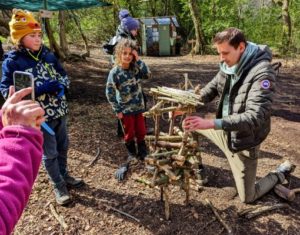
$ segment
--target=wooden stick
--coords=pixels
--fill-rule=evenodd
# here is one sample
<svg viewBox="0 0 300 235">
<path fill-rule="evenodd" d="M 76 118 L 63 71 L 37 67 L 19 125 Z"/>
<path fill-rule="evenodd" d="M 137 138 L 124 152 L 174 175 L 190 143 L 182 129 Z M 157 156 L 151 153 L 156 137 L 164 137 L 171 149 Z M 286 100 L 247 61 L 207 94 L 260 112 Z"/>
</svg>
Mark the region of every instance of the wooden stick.
<svg viewBox="0 0 300 235">
<path fill-rule="evenodd" d="M 171 151 L 159 153 L 153 153 L 149 155 L 148 156 L 145 160 L 147 160 L 147 158 L 156 157 L 168 156 L 169 155 L 175 154 L 179 151 L 175 150 L 173 150 Z"/>
<path fill-rule="evenodd" d="M 178 107 L 169 107 L 165 108 L 158 109 L 152 110 L 147 111 L 149 112 L 145 112 L 144 111 L 143 116 L 145 116 L 160 115 L 164 113 L 175 111 L 177 111 L 186 112 L 187 110 L 187 108 L 183 109 L 185 108 L 181 108 L 181 109 Z"/>
<path fill-rule="evenodd" d="M 160 101 L 158 102 L 148 111 L 151 112 L 159 108 L 160 108 L 163 103 L 163 101 Z"/>
<path fill-rule="evenodd" d="M 180 148 L 182 144 L 183 143 L 177 142 L 173 143 L 175 142 L 162 141 L 158 141 L 157 144 L 157 146 L 167 148 Z"/>
<path fill-rule="evenodd" d="M 185 90 L 187 91 L 188 89 L 188 79 L 189 81 L 188 77 L 188 73 L 184 73 L 185 82 L 184 89 Z"/>
<path fill-rule="evenodd" d="M 88 164 L 88 168 L 89 167 L 95 164 L 98 159 L 100 155 L 100 149 L 98 146 L 97 151 L 97 152 L 95 156 L 92 161 Z"/>
<path fill-rule="evenodd" d="M 188 205 L 189 204 L 190 190 L 189 180 L 190 178 L 189 170 L 184 170 L 184 189 L 186 194 L 185 205 Z"/>
<path fill-rule="evenodd" d="M 67 229 L 68 227 L 68 226 L 65 222 L 62 216 L 57 213 L 53 205 L 51 204 L 49 204 L 50 210 L 52 214 L 55 218 L 60 224 L 63 228 L 63 229 Z"/>
<path fill-rule="evenodd" d="M 140 223 L 140 220 L 137 218 L 127 213 L 117 209 L 108 205 L 105 205 L 107 208 L 119 213 L 128 217 Z"/>
<path fill-rule="evenodd" d="M 169 198 L 168 187 L 166 187 L 168 186 L 164 187 L 163 192 L 164 200 L 165 212 L 166 220 L 169 220 L 170 218 L 170 209 Z"/>
<path fill-rule="evenodd" d="M 190 80 L 188 80 L 189 84 L 192 89 L 194 89 L 194 86 Z"/>
<path fill-rule="evenodd" d="M 159 135 L 157 141 L 182 141 L 182 137 L 180 136 L 168 136 L 170 135 L 163 136 Z M 157 136 L 151 135 L 147 135 L 146 137 L 145 135 L 145 140 L 148 141 L 154 141 L 156 137 Z"/>
<path fill-rule="evenodd" d="M 169 134 L 170 136 L 173 135 L 173 129 L 175 122 L 175 117 L 176 119 L 174 111 L 172 111 L 171 114 L 169 128 Z"/>
<path fill-rule="evenodd" d="M 156 144 L 159 139 L 160 127 L 159 129 L 160 117 L 159 115 L 155 115 L 155 124 L 154 137 L 155 137 L 154 139 L 155 143 L 154 150 L 156 150 Z"/>
<path fill-rule="evenodd" d="M 259 207 L 255 209 L 251 210 L 248 210 L 248 211 L 244 213 L 239 213 L 248 219 L 250 219 L 260 215 L 266 212 L 273 210 L 275 210 L 283 208 L 289 208 L 289 205 L 285 203 L 281 203 L 270 206 L 265 206 Z"/>
<path fill-rule="evenodd" d="M 225 223 L 224 219 L 221 216 L 217 211 L 217 210 L 213 205 L 210 200 L 206 198 L 205 200 L 207 204 L 211 209 L 215 215 L 216 217 L 219 221 L 224 227 L 227 230 L 228 234 L 233 234 L 233 231 L 231 227 Z"/>
<path fill-rule="evenodd" d="M 163 170 L 164 172 L 165 170 L 166 175 L 172 180 L 177 180 L 181 177 L 174 175 L 176 174 L 172 171 L 171 170 L 172 168 L 170 166 L 166 165 L 158 165 L 159 169 Z"/>
</svg>

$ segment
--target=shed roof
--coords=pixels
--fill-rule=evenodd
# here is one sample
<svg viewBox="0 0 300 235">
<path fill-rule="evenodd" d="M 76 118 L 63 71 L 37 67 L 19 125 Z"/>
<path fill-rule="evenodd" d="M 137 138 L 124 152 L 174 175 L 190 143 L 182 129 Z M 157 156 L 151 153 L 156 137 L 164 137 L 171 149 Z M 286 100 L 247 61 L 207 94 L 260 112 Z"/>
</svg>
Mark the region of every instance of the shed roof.
<svg viewBox="0 0 300 235">
<path fill-rule="evenodd" d="M 178 20 L 177 22 L 176 16 L 160 16 L 158 17 L 150 17 L 140 18 L 139 20 L 144 24 L 147 26 L 158 25 L 156 24 L 163 25 L 167 25 L 171 24 L 171 22 L 177 27 L 179 27 Z"/>
</svg>

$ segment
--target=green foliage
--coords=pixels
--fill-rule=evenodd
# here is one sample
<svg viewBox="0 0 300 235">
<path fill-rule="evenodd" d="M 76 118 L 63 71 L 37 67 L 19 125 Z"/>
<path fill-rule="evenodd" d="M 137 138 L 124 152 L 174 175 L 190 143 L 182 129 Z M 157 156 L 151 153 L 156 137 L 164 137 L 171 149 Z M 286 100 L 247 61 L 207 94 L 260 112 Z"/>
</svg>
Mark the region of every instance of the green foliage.
<svg viewBox="0 0 300 235">
<path fill-rule="evenodd" d="M 283 45 L 283 37 L 282 33 L 283 29 L 281 6 L 273 4 L 271 1 L 246 0 L 197 0 L 200 11 L 200 16 L 202 20 L 202 29 L 208 46 L 215 33 L 228 27 L 237 27 L 243 30 L 249 40 L 261 44 L 266 44 L 270 46 L 275 50 L 280 52 Z M 75 11 L 80 21 L 82 29 L 90 42 L 99 44 L 107 40 L 113 36 L 119 23 L 118 15 L 118 11 L 123 8 L 128 9 L 134 17 L 148 17 L 152 16 L 175 15 L 181 27 L 179 31 L 184 40 L 194 38 L 194 28 L 187 0 L 110 0 L 114 5 L 110 7 L 90 8 Z M 292 36 L 289 50 L 293 53 L 298 53 L 300 50 L 300 5 L 299 0 L 290 0 L 289 12 L 291 17 L 292 27 Z M 80 43 L 81 39 L 80 33 L 74 22 L 73 18 L 69 15 L 66 20 L 66 24 L 67 38 L 70 43 Z M 58 23 L 57 19 L 51 19 L 54 32 L 59 32 Z M 261 4 L 266 1 L 265 5 Z"/>
</svg>

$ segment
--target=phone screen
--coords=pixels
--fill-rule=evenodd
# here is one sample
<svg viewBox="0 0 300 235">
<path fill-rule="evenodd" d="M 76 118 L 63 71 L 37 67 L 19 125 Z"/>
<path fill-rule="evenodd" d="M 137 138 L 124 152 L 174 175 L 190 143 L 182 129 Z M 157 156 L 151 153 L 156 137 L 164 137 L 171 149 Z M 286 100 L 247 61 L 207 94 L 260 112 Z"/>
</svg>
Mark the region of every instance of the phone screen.
<svg viewBox="0 0 300 235">
<path fill-rule="evenodd" d="M 32 87 L 32 93 L 23 98 L 24 99 L 28 99 L 33 100 L 35 99 L 34 88 L 34 78 L 32 74 L 27 72 L 19 71 L 15 71 L 13 74 L 14 85 L 15 87 L 15 91 L 19 91 L 20 90 L 28 87 Z"/>
</svg>

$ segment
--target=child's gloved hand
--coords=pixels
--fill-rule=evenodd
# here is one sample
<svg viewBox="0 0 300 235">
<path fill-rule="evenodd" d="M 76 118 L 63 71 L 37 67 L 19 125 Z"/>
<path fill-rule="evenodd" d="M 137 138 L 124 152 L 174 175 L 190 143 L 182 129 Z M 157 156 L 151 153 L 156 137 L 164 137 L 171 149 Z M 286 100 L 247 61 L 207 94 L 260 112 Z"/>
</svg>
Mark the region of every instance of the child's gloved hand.
<svg viewBox="0 0 300 235">
<path fill-rule="evenodd" d="M 37 97 L 44 94 L 49 93 L 54 93 L 59 91 L 60 87 L 60 83 L 56 80 L 50 80 L 52 81 L 47 81 L 43 84 L 42 85 L 35 88 L 35 92 L 36 96 Z"/>
<path fill-rule="evenodd" d="M 65 89 L 64 85 L 60 84 L 59 85 L 59 89 L 57 95 L 58 98 L 61 98 L 65 93 Z"/>
<path fill-rule="evenodd" d="M 128 170 L 128 166 L 122 166 L 116 171 L 115 176 L 117 180 L 118 178 L 118 181 L 122 181 L 125 177 L 126 173 Z"/>
</svg>

